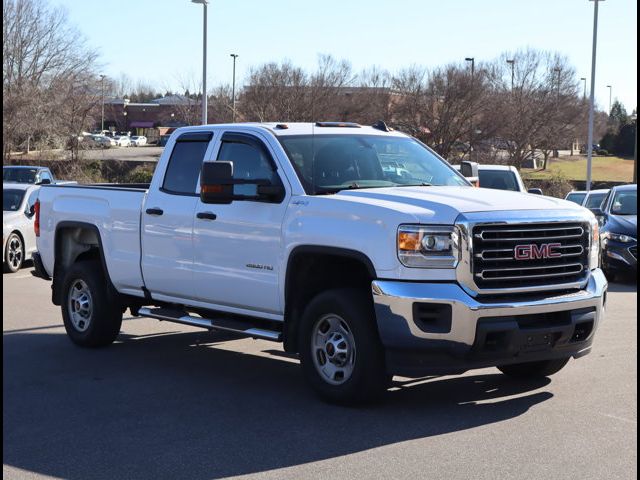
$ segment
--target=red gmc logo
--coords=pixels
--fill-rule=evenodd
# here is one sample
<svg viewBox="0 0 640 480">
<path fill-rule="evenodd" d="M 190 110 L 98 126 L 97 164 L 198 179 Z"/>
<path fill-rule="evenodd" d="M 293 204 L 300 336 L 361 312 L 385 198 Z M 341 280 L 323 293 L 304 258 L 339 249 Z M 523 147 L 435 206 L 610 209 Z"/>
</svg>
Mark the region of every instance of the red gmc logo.
<svg viewBox="0 0 640 480">
<path fill-rule="evenodd" d="M 531 260 L 542 259 L 557 258 L 563 256 L 558 250 L 563 246 L 559 243 L 550 243 L 548 244 L 544 244 L 538 245 L 534 244 L 524 245 L 519 245 L 515 247 L 515 260 Z"/>
</svg>

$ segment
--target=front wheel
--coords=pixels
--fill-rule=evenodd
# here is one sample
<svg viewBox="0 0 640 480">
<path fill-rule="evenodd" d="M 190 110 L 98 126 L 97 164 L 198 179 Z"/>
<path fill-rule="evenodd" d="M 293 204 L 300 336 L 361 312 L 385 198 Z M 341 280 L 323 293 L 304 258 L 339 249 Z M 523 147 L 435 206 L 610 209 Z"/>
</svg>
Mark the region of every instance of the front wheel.
<svg viewBox="0 0 640 480">
<path fill-rule="evenodd" d="M 332 403 L 349 404 L 367 402 L 377 398 L 383 393 L 390 377 L 385 373 L 384 352 L 379 339 L 371 300 L 366 293 L 356 289 L 337 289 L 321 293 L 310 302 L 302 317 L 299 334 L 299 349 L 303 372 L 308 383 L 322 398 Z"/>
<path fill-rule="evenodd" d="M 501 372 L 511 377 L 524 379 L 527 378 L 540 378 L 550 376 L 560 371 L 568 362 L 570 358 L 560 358 L 562 359 L 545 360 L 547 361 L 530 362 L 499 366 L 498 368 Z"/>
<path fill-rule="evenodd" d="M 12 233 L 6 241 L 5 252 L 5 258 L 4 269 L 6 272 L 13 273 L 17 272 L 22 266 L 24 259 L 24 243 L 21 237 L 16 233 Z"/>
<path fill-rule="evenodd" d="M 63 286 L 63 301 L 61 306 L 65 329 L 69 337 L 75 344 L 85 347 L 95 347 L 106 346 L 114 341 L 120 330 L 123 313 L 120 303 L 105 278 L 101 264 L 95 260 L 77 262 L 71 266 L 66 275 Z"/>
</svg>

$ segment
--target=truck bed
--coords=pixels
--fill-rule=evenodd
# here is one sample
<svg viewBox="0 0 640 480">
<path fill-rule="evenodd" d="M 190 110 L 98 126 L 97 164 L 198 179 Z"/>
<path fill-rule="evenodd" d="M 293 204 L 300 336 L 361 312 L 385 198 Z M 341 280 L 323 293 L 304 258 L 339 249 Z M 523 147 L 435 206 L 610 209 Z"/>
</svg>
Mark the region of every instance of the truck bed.
<svg viewBox="0 0 640 480">
<path fill-rule="evenodd" d="M 39 250 L 43 264 L 49 274 L 53 273 L 55 259 L 55 241 L 56 229 L 90 225 L 99 233 L 107 269 L 112 282 L 119 291 L 141 296 L 143 283 L 140 265 L 141 253 L 140 231 L 141 209 L 150 184 L 66 184 L 61 185 L 45 185 L 39 191 L 40 209 L 40 227 Z"/>
</svg>

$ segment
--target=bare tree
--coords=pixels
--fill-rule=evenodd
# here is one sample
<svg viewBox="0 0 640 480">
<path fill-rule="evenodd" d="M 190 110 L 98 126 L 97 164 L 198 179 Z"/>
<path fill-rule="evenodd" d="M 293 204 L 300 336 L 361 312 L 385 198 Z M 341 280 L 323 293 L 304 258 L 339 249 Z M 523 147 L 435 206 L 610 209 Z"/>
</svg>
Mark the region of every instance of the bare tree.
<svg viewBox="0 0 640 480">
<path fill-rule="evenodd" d="M 59 125 L 62 131 L 69 133 L 70 137 L 68 144 L 71 155 L 71 160 L 77 160 L 80 146 L 79 139 L 83 131 L 88 129 L 99 120 L 101 96 L 100 79 L 92 75 L 78 74 L 73 77 L 65 79 L 65 82 L 55 86 L 56 92 L 66 100 L 61 106 L 61 115 Z"/>
<path fill-rule="evenodd" d="M 500 66 L 506 65 L 506 59 L 510 57 L 515 60 L 513 89 L 510 85 L 510 76 L 504 67 L 502 81 L 497 90 L 501 92 L 502 100 L 499 104 L 499 114 L 506 119 L 503 132 L 505 137 L 509 139 L 508 146 L 511 164 L 520 168 L 528 157 L 533 157 L 538 149 L 544 150 L 547 159 L 549 152 L 567 144 L 567 137 L 579 118 L 580 112 L 575 73 L 564 57 L 544 52 L 529 49 L 511 54 L 506 54 L 498 61 Z"/>
<path fill-rule="evenodd" d="M 64 116 L 63 107 L 69 100 L 57 87 L 82 76 L 95 76 L 96 53 L 85 46 L 86 42 L 77 30 L 69 24 L 64 10 L 46 6 L 42 0 L 3 0 L 3 153 L 5 161 L 9 158 L 10 152 L 31 141 L 47 144 L 60 140 L 60 136 L 66 136 L 69 132 L 60 129 L 60 121 Z"/>
</svg>

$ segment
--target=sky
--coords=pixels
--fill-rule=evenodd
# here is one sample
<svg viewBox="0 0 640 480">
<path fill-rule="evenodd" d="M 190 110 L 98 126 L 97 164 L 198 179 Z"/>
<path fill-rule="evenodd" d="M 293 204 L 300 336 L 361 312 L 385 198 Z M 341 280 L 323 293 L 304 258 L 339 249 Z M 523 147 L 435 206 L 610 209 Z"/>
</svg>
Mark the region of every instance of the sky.
<svg viewBox="0 0 640 480">
<path fill-rule="evenodd" d="M 594 2 L 586 0 L 330 0 L 318 1 L 300 0 L 208 0 L 208 86 L 232 82 L 232 53 L 238 54 L 236 69 L 237 85 L 242 84 L 250 67 L 267 62 L 289 60 L 295 65 L 311 71 L 316 67 L 319 53 L 350 61 L 355 72 L 374 65 L 393 72 L 414 64 L 431 68 L 473 57 L 479 62 L 496 58 L 502 53 L 529 47 L 566 54 L 579 77 L 587 77 L 590 86 Z M 178 89 L 184 78 L 200 79 L 202 72 L 202 27 L 203 7 L 188 0 L 49 0 L 50 4 L 65 7 L 71 22 L 86 36 L 90 46 L 99 50 L 103 73 L 117 79 L 123 72 L 134 80 L 142 80 L 161 90 Z M 608 85 L 612 85 L 613 98 L 620 100 L 630 113 L 637 106 L 637 0 L 606 0 L 599 3 L 597 63 L 595 88 L 596 102 L 604 110 L 608 109 L 609 93 Z"/>
</svg>

